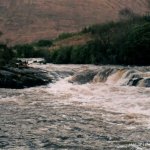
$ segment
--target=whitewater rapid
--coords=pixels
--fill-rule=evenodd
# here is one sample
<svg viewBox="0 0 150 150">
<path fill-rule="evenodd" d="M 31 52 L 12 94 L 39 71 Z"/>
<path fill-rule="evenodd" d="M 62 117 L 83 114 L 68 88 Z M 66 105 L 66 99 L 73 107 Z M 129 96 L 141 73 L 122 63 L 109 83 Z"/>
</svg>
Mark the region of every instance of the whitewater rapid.
<svg viewBox="0 0 150 150">
<path fill-rule="evenodd" d="M 31 67 L 39 68 L 49 72 L 49 76 L 53 76 L 54 80 L 47 85 L 19 90 L 11 89 L 0 89 L 0 99 L 1 115 L 0 126 L 1 128 L 0 133 L 5 137 L 0 137 L 0 147 L 8 149 L 15 149 L 15 147 L 24 149 L 58 149 L 62 148 L 67 149 L 98 149 L 102 148 L 115 150 L 123 148 L 132 149 L 144 149 L 148 150 L 150 147 L 150 88 L 142 86 L 141 85 L 142 78 L 136 86 L 127 85 L 130 83 L 126 78 L 132 78 L 137 77 L 137 72 L 144 77 L 149 78 L 150 67 L 141 67 L 120 69 L 120 66 L 107 66 L 81 65 L 57 65 L 51 64 L 41 65 L 37 64 L 31 64 Z M 108 70 L 103 72 L 99 72 L 101 69 Z M 88 72 L 86 77 L 81 75 Z M 114 68 L 111 72 L 108 68 Z M 8 136 L 14 136 L 13 140 Z M 103 77 L 105 76 L 102 76 L 107 74 L 107 78 Z M 84 81 L 84 85 L 79 83 Z M 89 80 L 84 80 L 87 77 Z M 119 70 L 115 71 L 117 67 Z M 94 73 L 96 69 L 98 72 Z M 89 75 L 89 69 L 90 71 L 90 78 Z M 132 71 L 130 70 L 138 70 L 136 71 Z M 18 138 L 24 136 L 20 139 Z"/>
<path fill-rule="evenodd" d="M 53 83 L 54 84 L 50 83 L 45 89 L 45 92 L 61 97 L 66 96 L 66 100 L 63 100 L 64 103 L 71 103 L 78 102 L 83 104 L 84 105 L 89 105 L 92 107 L 99 107 L 108 111 L 118 112 L 122 113 L 131 114 L 137 114 L 146 115 L 146 116 L 150 117 L 150 88 L 124 85 L 124 83 L 127 79 L 122 77 L 123 75 L 121 77 L 118 72 L 109 76 L 106 82 L 99 82 L 94 80 L 85 84 L 72 83 L 68 82 L 74 77 L 70 76 L 65 78 L 59 78 L 57 82 Z M 91 65 L 59 65 L 50 64 L 46 65 L 40 65 L 40 68 L 41 68 L 48 71 L 52 70 L 53 71 L 68 71 L 81 72 L 85 70 L 91 69 L 94 70 L 98 69 L 102 67 Z M 141 67 L 137 67 L 139 71 L 140 70 L 145 70 L 144 75 L 150 78 L 150 67 L 145 67 L 145 69 Z M 125 73 L 125 74 L 129 73 L 132 67 Z M 39 66 L 34 64 L 33 67 L 39 67 Z M 150 122 L 149 118 L 148 117 L 147 121 Z M 40 93 L 40 89 L 39 87 L 39 91 Z M 114 68 L 114 66 L 111 67 Z"/>
<path fill-rule="evenodd" d="M 114 85 L 111 85 L 99 83 L 94 84 L 92 83 L 90 84 L 88 83 L 84 85 L 74 85 L 68 82 L 69 77 L 68 79 L 64 79 L 52 85 L 49 85 L 49 87 L 46 91 L 53 94 L 62 95 L 70 95 L 69 102 L 75 101 L 85 103 L 83 104 L 95 105 L 96 107 L 100 107 L 103 109 L 124 113 L 137 113 L 145 115 L 150 115 L 150 89 L 134 87 L 122 87 Z"/>
</svg>

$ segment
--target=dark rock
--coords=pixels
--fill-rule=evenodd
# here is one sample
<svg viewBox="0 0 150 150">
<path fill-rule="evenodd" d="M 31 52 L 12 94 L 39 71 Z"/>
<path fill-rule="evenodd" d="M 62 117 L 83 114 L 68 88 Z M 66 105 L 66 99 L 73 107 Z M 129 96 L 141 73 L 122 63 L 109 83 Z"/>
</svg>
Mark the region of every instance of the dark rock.
<svg viewBox="0 0 150 150">
<path fill-rule="evenodd" d="M 79 134 L 78 136 L 77 134 L 77 138 L 84 138 L 84 136 Z"/>
<path fill-rule="evenodd" d="M 48 73 L 42 70 L 28 67 L 23 68 L 7 67 L 3 67 L 0 71 L 0 88 L 10 88 L 19 89 L 29 87 L 37 86 L 41 85 L 45 85 L 51 82 L 51 78 L 48 75 Z"/>
<path fill-rule="evenodd" d="M 150 78 L 148 79 L 146 79 L 145 82 L 145 87 L 150 87 Z"/>
<path fill-rule="evenodd" d="M 100 70 L 99 71 L 97 75 L 96 75 L 94 79 L 95 81 L 98 80 L 100 82 L 105 82 L 110 75 L 115 73 L 120 69 L 112 68 L 104 68 Z"/>
<path fill-rule="evenodd" d="M 68 140 L 70 138 L 67 136 L 58 136 L 58 138 L 60 138 L 62 140 Z"/>
<path fill-rule="evenodd" d="M 0 141 L 0 148 L 4 148 L 10 144 L 6 141 Z"/>
<path fill-rule="evenodd" d="M 146 78 L 148 79 L 144 79 L 144 87 L 150 87 L 150 78 Z"/>
<path fill-rule="evenodd" d="M 127 85 L 132 86 L 137 86 L 140 80 L 141 81 L 143 78 L 141 78 L 140 76 L 136 78 L 131 78 L 127 84 Z"/>
<path fill-rule="evenodd" d="M 71 83 L 85 84 L 88 83 L 93 80 L 94 76 L 99 72 L 95 70 L 85 70 L 87 71 L 83 71 L 78 73 L 73 76 L 71 80 L 68 81 Z"/>
</svg>

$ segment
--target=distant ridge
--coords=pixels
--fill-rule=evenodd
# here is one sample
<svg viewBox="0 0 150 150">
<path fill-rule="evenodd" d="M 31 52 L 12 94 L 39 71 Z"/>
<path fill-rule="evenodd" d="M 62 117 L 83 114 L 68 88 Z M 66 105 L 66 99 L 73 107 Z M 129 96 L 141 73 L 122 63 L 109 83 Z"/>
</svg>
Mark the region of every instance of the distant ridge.
<svg viewBox="0 0 150 150">
<path fill-rule="evenodd" d="M 27 42 L 31 42 L 39 39 L 54 38 L 59 34 L 63 32 L 72 32 L 77 31 L 86 26 L 93 24 L 106 22 L 108 21 L 120 19 L 120 14 L 121 10 L 125 10 L 121 14 L 133 12 L 135 14 L 142 15 L 148 13 L 150 8 L 150 0 L 0 0 L 0 30 L 3 34 L 1 40 L 14 43 Z"/>
</svg>

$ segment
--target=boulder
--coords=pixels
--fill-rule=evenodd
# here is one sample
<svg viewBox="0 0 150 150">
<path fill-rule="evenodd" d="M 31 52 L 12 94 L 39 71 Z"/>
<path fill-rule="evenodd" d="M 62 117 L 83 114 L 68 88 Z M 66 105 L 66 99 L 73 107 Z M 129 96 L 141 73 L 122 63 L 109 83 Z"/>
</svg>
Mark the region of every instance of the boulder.
<svg viewBox="0 0 150 150">
<path fill-rule="evenodd" d="M 141 80 L 138 84 L 138 86 L 143 87 L 145 87 L 150 88 L 150 78 L 145 78 Z"/>
<path fill-rule="evenodd" d="M 99 71 L 95 77 L 94 76 L 93 82 L 105 82 L 110 75 L 115 73 L 120 69 L 112 68 L 104 68 L 106 67 L 103 68 L 100 70 Z"/>
<path fill-rule="evenodd" d="M 37 86 L 41 85 L 45 85 L 51 82 L 51 78 L 48 75 L 48 73 L 40 69 L 33 68 L 29 67 L 22 68 L 10 67 L 2 67 L 4 68 L 0 69 L 0 88 L 8 88 L 19 89 L 24 88 Z"/>
<path fill-rule="evenodd" d="M 71 83 L 85 84 L 93 81 L 94 76 L 99 72 L 96 70 L 84 70 L 86 71 L 79 72 L 74 75 L 69 81 Z"/>
</svg>

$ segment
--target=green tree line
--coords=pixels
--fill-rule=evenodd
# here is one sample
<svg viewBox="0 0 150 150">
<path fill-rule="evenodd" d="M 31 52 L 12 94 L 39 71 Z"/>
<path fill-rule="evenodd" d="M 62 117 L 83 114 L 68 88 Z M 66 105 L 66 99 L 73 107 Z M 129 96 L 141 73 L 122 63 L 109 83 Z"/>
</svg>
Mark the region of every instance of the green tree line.
<svg viewBox="0 0 150 150">
<path fill-rule="evenodd" d="M 71 63 L 76 64 L 108 64 L 131 65 L 150 65 L 150 17 L 148 16 L 140 17 L 136 17 L 129 20 L 124 20 L 117 22 L 111 22 L 103 24 L 90 26 L 83 29 L 79 34 L 83 34 L 87 33 L 91 35 L 93 40 L 84 44 L 84 45 L 62 47 L 55 50 L 49 51 L 48 48 L 53 45 L 53 41 L 49 40 L 41 40 L 37 42 L 30 44 L 16 45 L 12 47 L 9 47 L 5 44 L 0 43 L 0 67 L 10 62 L 14 58 L 22 58 L 41 57 L 45 58 L 47 62 L 61 64 L 67 64 Z M 60 38 L 66 38 L 67 34 L 65 34 Z"/>
<path fill-rule="evenodd" d="M 100 25 L 94 25 L 90 27 L 83 29 L 82 33 L 90 33 L 93 37 L 94 40 L 83 45 L 79 46 L 63 47 L 51 52 L 48 61 L 54 63 L 64 63 L 87 64 L 112 64 L 135 65 L 150 65 L 150 19 L 147 15 L 143 17 L 138 17 L 127 21 L 113 22 L 108 23 Z"/>
</svg>

